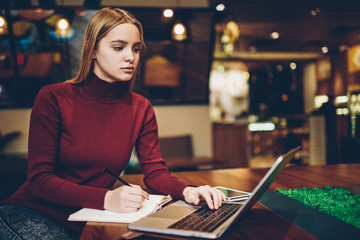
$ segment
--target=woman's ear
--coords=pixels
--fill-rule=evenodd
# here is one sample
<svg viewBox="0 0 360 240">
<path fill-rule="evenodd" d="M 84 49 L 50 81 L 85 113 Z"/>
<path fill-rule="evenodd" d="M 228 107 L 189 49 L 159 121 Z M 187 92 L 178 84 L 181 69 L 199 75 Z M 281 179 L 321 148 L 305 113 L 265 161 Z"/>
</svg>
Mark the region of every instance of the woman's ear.
<svg viewBox="0 0 360 240">
<path fill-rule="evenodd" d="M 96 50 L 94 50 L 92 54 L 92 59 L 96 59 Z"/>
<path fill-rule="evenodd" d="M 97 50 L 95 47 L 92 52 L 92 57 L 91 55 L 92 59 L 96 59 L 97 51 Z"/>
<path fill-rule="evenodd" d="M 94 59 L 96 59 L 96 50 L 97 52 L 96 48 L 96 46 L 93 50 L 92 55 L 91 53 L 91 58 Z M 85 45 L 85 49 L 89 49 L 90 48 L 88 39 L 85 43 L 86 47 Z"/>
</svg>

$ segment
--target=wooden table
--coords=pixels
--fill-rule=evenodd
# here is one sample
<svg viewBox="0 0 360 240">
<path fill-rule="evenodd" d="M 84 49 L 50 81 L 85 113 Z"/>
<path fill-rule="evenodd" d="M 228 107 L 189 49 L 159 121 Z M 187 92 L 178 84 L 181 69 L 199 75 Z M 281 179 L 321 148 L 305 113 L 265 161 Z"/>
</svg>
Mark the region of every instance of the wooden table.
<svg viewBox="0 0 360 240">
<path fill-rule="evenodd" d="M 318 239 L 306 231 L 269 210 L 258 202 L 249 212 L 227 230 L 221 239 Z M 360 164 L 340 164 L 336 165 L 316 166 L 289 166 L 281 173 L 269 189 L 274 190 L 278 188 L 286 189 L 290 188 L 313 187 L 323 187 L 328 184 L 334 187 L 356 185 L 360 185 Z M 172 174 L 181 180 L 196 185 L 208 184 L 212 186 L 220 185 L 251 192 L 267 171 L 267 169 L 260 169 L 238 168 L 236 169 L 229 169 L 189 172 L 177 172 Z M 87 223 L 87 224 L 80 239 L 122 239 L 123 234 L 129 233 L 127 228 L 127 224 L 111 223 Z M 145 188 L 143 183 L 141 174 L 125 175 L 124 178 L 127 182 L 138 184 Z M 146 234 L 139 239 L 157 239 L 161 238 L 184 239 L 187 238 L 154 235 L 150 234 Z"/>
</svg>

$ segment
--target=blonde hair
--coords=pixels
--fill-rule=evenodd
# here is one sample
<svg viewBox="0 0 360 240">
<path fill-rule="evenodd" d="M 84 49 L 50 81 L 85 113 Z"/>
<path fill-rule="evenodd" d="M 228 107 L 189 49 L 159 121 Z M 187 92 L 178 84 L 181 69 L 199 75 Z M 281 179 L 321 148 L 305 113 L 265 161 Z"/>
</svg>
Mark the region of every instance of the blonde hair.
<svg viewBox="0 0 360 240">
<path fill-rule="evenodd" d="M 80 66 L 79 72 L 75 78 L 68 81 L 74 83 L 81 83 L 87 79 L 88 75 L 92 72 L 93 66 L 93 53 L 96 49 L 98 44 L 101 39 L 105 37 L 107 33 L 120 24 L 125 23 L 131 23 L 135 25 L 138 29 L 140 34 L 140 40 L 142 49 L 145 46 L 143 38 L 143 29 L 141 24 L 133 15 L 126 11 L 118 8 L 114 8 L 108 7 L 109 8 L 104 8 L 95 13 L 95 14 L 90 20 L 87 26 L 84 37 L 82 51 Z M 126 90 L 130 90 L 133 84 L 135 78 L 139 77 L 140 67 L 138 66 L 133 78 L 130 81 L 124 82 Z"/>
</svg>

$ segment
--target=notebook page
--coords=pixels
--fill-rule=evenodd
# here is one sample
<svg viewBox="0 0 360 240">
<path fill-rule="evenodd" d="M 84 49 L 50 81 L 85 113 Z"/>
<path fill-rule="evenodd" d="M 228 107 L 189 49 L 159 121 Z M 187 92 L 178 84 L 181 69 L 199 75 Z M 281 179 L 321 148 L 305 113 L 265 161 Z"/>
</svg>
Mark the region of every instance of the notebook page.
<svg viewBox="0 0 360 240">
<path fill-rule="evenodd" d="M 106 210 L 100 210 L 96 209 L 84 208 L 70 215 L 68 219 L 70 221 L 82 221 L 105 222 L 131 223 L 138 220 L 143 217 L 147 216 L 155 210 L 166 196 L 150 194 L 149 199 L 144 201 L 143 205 L 137 212 L 127 213 L 121 213 L 113 212 Z"/>
</svg>

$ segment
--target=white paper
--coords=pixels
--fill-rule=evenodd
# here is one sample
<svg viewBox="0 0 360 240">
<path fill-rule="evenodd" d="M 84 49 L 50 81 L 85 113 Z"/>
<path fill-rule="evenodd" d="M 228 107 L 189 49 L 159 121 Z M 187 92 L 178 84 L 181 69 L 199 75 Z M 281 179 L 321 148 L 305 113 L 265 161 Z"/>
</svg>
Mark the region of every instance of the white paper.
<svg viewBox="0 0 360 240">
<path fill-rule="evenodd" d="M 131 223 L 140 219 L 141 218 L 146 216 L 153 212 L 159 205 L 165 196 L 161 195 L 156 195 L 150 194 L 149 200 L 145 200 L 142 207 L 136 212 L 128 213 L 121 213 L 113 212 L 106 210 L 100 210 L 96 209 L 84 208 L 70 215 L 68 219 L 70 221 L 81 221 L 104 222 L 112 222 L 127 223 Z"/>
</svg>

